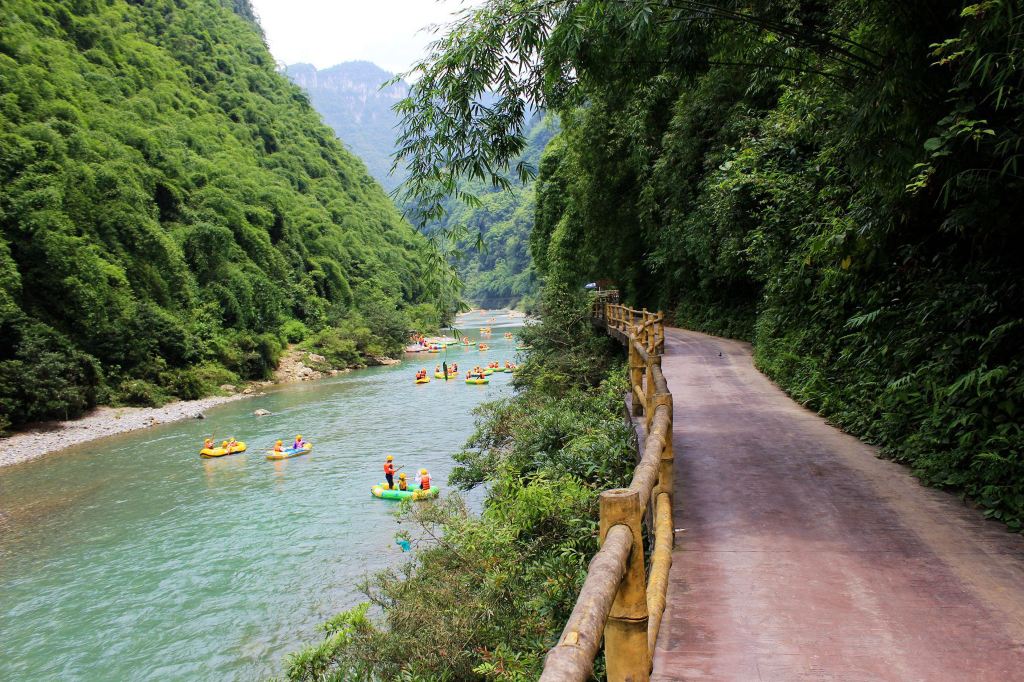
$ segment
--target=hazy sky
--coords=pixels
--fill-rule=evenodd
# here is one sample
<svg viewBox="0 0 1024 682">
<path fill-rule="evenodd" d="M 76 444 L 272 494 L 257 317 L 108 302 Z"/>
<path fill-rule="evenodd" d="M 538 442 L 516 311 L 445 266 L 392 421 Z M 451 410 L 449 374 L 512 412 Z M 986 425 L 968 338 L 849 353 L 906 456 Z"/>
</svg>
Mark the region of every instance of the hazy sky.
<svg viewBox="0 0 1024 682">
<path fill-rule="evenodd" d="M 306 62 L 325 68 L 344 61 L 368 60 L 391 72 L 404 71 L 423 54 L 426 44 L 432 40 L 432 34 L 422 30 L 426 25 L 449 22 L 453 12 L 464 6 L 462 0 L 251 0 L 265 32 L 271 52 L 277 61 L 288 63 Z"/>
</svg>

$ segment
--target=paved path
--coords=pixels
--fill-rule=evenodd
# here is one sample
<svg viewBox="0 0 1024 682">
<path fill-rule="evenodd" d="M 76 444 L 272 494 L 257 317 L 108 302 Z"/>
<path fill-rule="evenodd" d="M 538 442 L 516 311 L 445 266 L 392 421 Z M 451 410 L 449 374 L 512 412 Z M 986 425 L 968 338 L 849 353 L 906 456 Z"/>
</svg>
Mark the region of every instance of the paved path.
<svg viewBox="0 0 1024 682">
<path fill-rule="evenodd" d="M 654 663 L 654 680 L 903 681 L 1024 680 L 1024 539 L 991 522 L 953 496 L 921 486 L 904 467 L 876 458 L 874 449 L 827 425 L 821 418 L 799 406 L 752 367 L 749 345 L 681 330 L 669 330 L 663 367 L 674 399 L 676 472 L 675 525 L 679 529 L 668 595 L 669 607 L 662 625 Z"/>
</svg>

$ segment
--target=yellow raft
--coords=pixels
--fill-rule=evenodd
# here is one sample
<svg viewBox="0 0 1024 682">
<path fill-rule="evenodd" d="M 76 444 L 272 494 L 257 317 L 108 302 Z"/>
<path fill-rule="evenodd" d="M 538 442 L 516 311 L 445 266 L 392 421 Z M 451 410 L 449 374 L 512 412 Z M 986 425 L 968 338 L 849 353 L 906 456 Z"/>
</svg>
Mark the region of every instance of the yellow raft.
<svg viewBox="0 0 1024 682">
<path fill-rule="evenodd" d="M 311 451 L 313 447 L 312 443 L 305 443 L 303 448 L 297 449 L 291 448 L 280 451 L 269 451 L 265 459 L 272 460 L 281 460 L 299 456 L 306 454 Z"/>
<path fill-rule="evenodd" d="M 414 383 L 417 384 L 422 384 L 429 383 L 430 379 L 427 377 L 426 377 L 419 379 L 415 379 Z"/>
<path fill-rule="evenodd" d="M 466 384 L 484 385 L 489 383 L 489 379 L 485 378 L 468 378 L 464 380 Z"/>
<path fill-rule="evenodd" d="M 211 449 L 207 448 L 202 449 L 199 453 L 201 457 L 207 458 L 220 457 L 233 454 L 237 454 L 246 451 L 246 444 L 243 442 L 237 442 L 233 448 L 229 449 L 221 447 Z"/>
<path fill-rule="evenodd" d="M 445 379 L 444 373 L 440 372 L 435 372 L 433 376 L 437 379 Z M 447 375 L 449 379 L 458 377 L 458 372 L 451 372 Z"/>
</svg>

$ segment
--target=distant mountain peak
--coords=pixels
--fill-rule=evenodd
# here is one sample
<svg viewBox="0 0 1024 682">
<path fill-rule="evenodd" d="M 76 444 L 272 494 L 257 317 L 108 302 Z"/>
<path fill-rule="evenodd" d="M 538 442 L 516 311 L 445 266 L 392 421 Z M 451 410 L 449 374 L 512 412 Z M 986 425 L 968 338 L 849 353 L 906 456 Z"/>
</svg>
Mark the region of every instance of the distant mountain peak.
<svg viewBox="0 0 1024 682">
<path fill-rule="evenodd" d="M 284 66 L 283 73 L 309 94 L 311 102 L 350 150 L 363 159 L 370 173 L 388 190 L 398 186 L 403 178 L 390 175 L 391 157 L 395 145 L 397 118 L 391 107 L 408 94 L 409 85 L 403 81 L 381 87 L 395 75 L 371 62 L 360 60 L 345 62 L 323 69 L 303 63 Z"/>
</svg>

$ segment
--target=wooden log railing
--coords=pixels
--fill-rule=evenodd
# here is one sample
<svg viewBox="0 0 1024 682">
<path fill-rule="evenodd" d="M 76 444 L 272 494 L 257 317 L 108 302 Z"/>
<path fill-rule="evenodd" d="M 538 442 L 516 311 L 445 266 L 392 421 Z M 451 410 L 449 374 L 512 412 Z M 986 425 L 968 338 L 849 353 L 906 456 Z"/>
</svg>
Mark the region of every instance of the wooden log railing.
<svg viewBox="0 0 1024 682">
<path fill-rule="evenodd" d="M 603 638 L 608 681 L 615 682 L 641 682 L 649 679 L 654 651 L 665 605 L 674 536 L 672 520 L 673 471 L 672 424 L 672 399 L 661 366 L 665 338 L 663 314 L 628 308 L 618 304 L 618 292 L 600 292 L 594 300 L 593 319 L 628 347 L 633 417 L 640 417 L 645 435 L 642 453 L 629 488 L 604 491 L 600 496 L 599 550 L 592 560 L 583 587 L 558 643 L 547 655 L 541 680 L 545 682 L 583 681 L 589 679 Z M 643 523 L 648 510 L 653 541 L 649 568 L 645 564 Z"/>
</svg>

